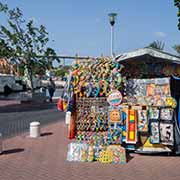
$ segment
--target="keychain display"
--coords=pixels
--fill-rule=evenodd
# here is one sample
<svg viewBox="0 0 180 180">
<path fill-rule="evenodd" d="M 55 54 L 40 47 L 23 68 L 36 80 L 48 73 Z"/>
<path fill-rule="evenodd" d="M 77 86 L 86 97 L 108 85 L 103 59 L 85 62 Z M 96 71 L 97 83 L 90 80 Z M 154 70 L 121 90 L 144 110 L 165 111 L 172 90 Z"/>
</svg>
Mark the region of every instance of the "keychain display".
<svg viewBox="0 0 180 180">
<path fill-rule="evenodd" d="M 121 76 L 121 71 L 123 67 L 123 66 L 113 61 L 109 58 L 100 58 L 99 60 L 95 59 L 92 61 L 88 61 L 85 63 L 78 61 L 75 62 L 72 67 L 72 77 L 70 83 L 73 86 L 74 92 L 78 97 L 107 97 L 111 89 L 110 85 L 111 85 L 113 81 L 113 87 L 119 90 L 121 87 L 121 85 L 124 80 Z"/>
<path fill-rule="evenodd" d="M 94 146 L 98 144 L 101 145 L 107 145 L 108 143 L 108 133 L 107 131 L 101 132 L 93 132 L 81 131 L 77 131 L 76 138 L 79 142 L 84 142 L 84 141 L 89 143 L 90 145 Z"/>
<path fill-rule="evenodd" d="M 107 107 L 107 103 L 106 98 L 78 98 L 76 102 L 76 111 L 77 115 L 76 122 L 76 127 L 77 131 L 90 131 L 95 132 L 102 131 L 106 131 L 108 127 L 108 120 Z"/>
</svg>

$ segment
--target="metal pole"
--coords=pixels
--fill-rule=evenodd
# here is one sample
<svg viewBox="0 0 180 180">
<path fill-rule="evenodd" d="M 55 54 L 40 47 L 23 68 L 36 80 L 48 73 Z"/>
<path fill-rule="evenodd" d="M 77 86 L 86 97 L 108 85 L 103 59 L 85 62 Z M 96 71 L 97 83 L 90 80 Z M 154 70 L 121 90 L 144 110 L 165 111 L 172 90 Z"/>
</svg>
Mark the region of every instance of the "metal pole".
<svg viewBox="0 0 180 180">
<path fill-rule="evenodd" d="M 111 57 L 114 57 L 114 26 L 111 26 Z"/>
<path fill-rule="evenodd" d="M 63 63 L 62 61 L 63 68 L 65 65 L 65 58 L 63 58 Z"/>
</svg>

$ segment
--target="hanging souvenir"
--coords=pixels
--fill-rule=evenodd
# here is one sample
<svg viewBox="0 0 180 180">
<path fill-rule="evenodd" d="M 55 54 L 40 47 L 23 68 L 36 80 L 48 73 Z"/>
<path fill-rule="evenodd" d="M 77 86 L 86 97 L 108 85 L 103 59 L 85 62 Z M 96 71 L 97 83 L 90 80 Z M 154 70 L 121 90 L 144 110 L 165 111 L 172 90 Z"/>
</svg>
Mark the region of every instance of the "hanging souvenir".
<svg viewBox="0 0 180 180">
<path fill-rule="evenodd" d="M 165 123 L 161 122 L 160 125 L 160 131 L 161 143 L 165 145 L 173 145 L 174 143 L 174 131 L 173 124 L 169 123 Z"/>
<path fill-rule="evenodd" d="M 122 142 L 122 127 L 121 123 L 113 123 L 109 122 L 108 125 L 108 143 L 111 144 L 121 144 Z"/>
<path fill-rule="evenodd" d="M 126 130 L 127 128 L 126 137 L 126 143 L 135 144 L 137 141 L 137 111 L 132 109 L 130 109 L 128 115 L 128 119 L 126 123 Z"/>
<path fill-rule="evenodd" d="M 104 151 L 105 149 L 103 146 L 97 145 L 95 146 L 94 147 L 94 158 L 97 162 L 100 158 L 101 159 L 100 157 L 100 153 Z M 101 156 L 102 158 L 102 154 Z"/>
<path fill-rule="evenodd" d="M 155 84 L 147 84 L 146 94 L 147 96 L 151 96 L 155 95 L 155 86 L 156 88 Z"/>
<path fill-rule="evenodd" d="M 148 116 L 149 119 L 159 119 L 159 114 L 160 112 L 158 111 L 160 110 L 154 107 L 150 107 L 149 109 Z"/>
<path fill-rule="evenodd" d="M 111 151 L 105 150 L 107 151 L 101 151 L 99 157 L 99 159 L 98 160 L 102 163 L 112 163 L 113 159 L 113 152 Z"/>
<path fill-rule="evenodd" d="M 109 116 L 109 122 L 114 123 L 112 122 L 117 123 L 115 122 L 120 123 L 122 122 L 121 112 L 119 108 L 116 108 L 110 107 L 108 112 Z"/>
<path fill-rule="evenodd" d="M 127 96 L 127 100 L 128 104 L 132 105 L 136 105 L 137 104 L 137 100 L 136 96 Z"/>
<path fill-rule="evenodd" d="M 156 144 L 160 143 L 160 137 L 159 122 L 157 121 L 151 121 L 150 124 L 150 141 L 152 144 Z"/>
<path fill-rule="evenodd" d="M 126 142 L 126 137 L 127 129 L 126 124 L 128 120 L 129 114 L 128 106 L 124 106 L 123 108 L 122 106 L 122 121 L 123 119 L 122 128 L 122 141 L 125 142 Z"/>
<path fill-rule="evenodd" d="M 108 103 L 112 106 L 117 106 L 121 104 L 122 100 L 122 96 L 121 92 L 120 92 L 117 90 L 113 90 L 110 94 L 107 99 Z"/>
<path fill-rule="evenodd" d="M 70 161 L 85 161 L 85 160 L 87 157 L 85 152 L 87 152 L 88 148 L 87 144 L 85 143 L 77 143 L 73 142 L 68 145 L 68 149 L 67 160 Z"/>
<path fill-rule="evenodd" d="M 173 108 L 176 108 L 177 104 L 176 100 L 172 97 L 166 97 L 166 106 L 169 106 Z"/>
<path fill-rule="evenodd" d="M 148 132 L 148 123 L 147 110 L 138 110 L 138 131 L 143 132 Z"/>
<path fill-rule="evenodd" d="M 57 104 L 57 107 L 59 111 L 63 111 L 63 99 L 60 97 Z"/>
<path fill-rule="evenodd" d="M 123 146 L 117 145 L 111 145 L 107 147 L 107 150 L 112 152 L 112 163 L 117 164 L 125 164 L 126 162 L 126 153 L 125 148 L 121 147 Z"/>
<path fill-rule="evenodd" d="M 160 111 L 160 116 L 161 120 L 170 120 L 170 122 L 173 118 L 173 116 L 174 110 L 171 108 L 162 108 Z"/>
<path fill-rule="evenodd" d="M 89 146 L 88 149 L 87 161 L 90 162 L 92 162 L 94 159 L 94 150 L 93 146 Z"/>
</svg>

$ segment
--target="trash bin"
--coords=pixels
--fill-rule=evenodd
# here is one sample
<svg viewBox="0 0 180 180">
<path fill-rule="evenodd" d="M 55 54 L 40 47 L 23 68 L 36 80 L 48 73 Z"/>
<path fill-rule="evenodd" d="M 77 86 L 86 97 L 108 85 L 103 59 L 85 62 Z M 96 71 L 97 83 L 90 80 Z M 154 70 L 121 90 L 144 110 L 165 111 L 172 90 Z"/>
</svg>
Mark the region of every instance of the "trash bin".
<svg viewBox="0 0 180 180">
<path fill-rule="evenodd" d="M 35 138 L 39 137 L 40 135 L 40 122 L 31 122 L 30 125 L 30 137 Z"/>
</svg>

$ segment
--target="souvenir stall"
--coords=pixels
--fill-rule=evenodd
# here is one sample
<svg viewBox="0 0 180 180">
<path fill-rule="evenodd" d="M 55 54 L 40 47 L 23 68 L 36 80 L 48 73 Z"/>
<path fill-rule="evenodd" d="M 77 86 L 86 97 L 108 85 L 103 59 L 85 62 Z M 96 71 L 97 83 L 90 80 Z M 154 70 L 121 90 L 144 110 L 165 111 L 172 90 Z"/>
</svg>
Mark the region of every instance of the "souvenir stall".
<svg viewBox="0 0 180 180">
<path fill-rule="evenodd" d="M 138 132 L 140 147 L 135 150 L 140 153 L 164 152 L 174 152 L 179 155 L 180 151 L 180 132 L 178 118 L 179 110 L 179 99 L 180 99 L 178 86 L 179 82 L 177 77 L 180 77 L 180 57 L 151 48 L 144 48 L 131 52 L 122 54 L 115 59 L 125 67 L 122 72 L 122 76 L 126 76 L 127 80 L 126 89 L 126 97 L 127 104 L 134 106 L 134 105 L 143 110 L 140 114 L 138 111 L 139 117 L 146 112 L 146 110 L 148 114 L 147 118 L 148 124 L 148 130 L 144 131 L 140 130 L 140 122 L 142 122 L 146 119 L 143 115 L 144 120 L 138 119 Z"/>
<path fill-rule="evenodd" d="M 171 79 L 163 74 L 156 74 L 155 68 L 151 68 L 151 72 L 145 68 L 144 72 L 136 60 L 136 64 L 131 64 L 131 62 L 120 61 L 127 56 L 121 56 L 114 60 L 107 58 L 93 59 L 83 62 L 76 61 L 73 65 L 63 94 L 58 103 L 58 109 L 66 111 L 66 123 L 68 127 L 68 138 L 73 140 L 68 146 L 67 161 L 98 161 L 104 163 L 114 163 L 123 164 L 127 163 L 127 150 L 132 150 L 138 153 L 143 153 L 172 152 L 176 143 L 176 138 L 175 133 L 176 123 L 174 117 L 177 104 L 176 100 L 172 97 L 171 88 Z M 170 68 L 164 68 L 165 73 L 170 73 Z M 132 67 L 134 65 L 140 69 Z M 174 64 L 173 67 L 177 68 Z"/>
</svg>

